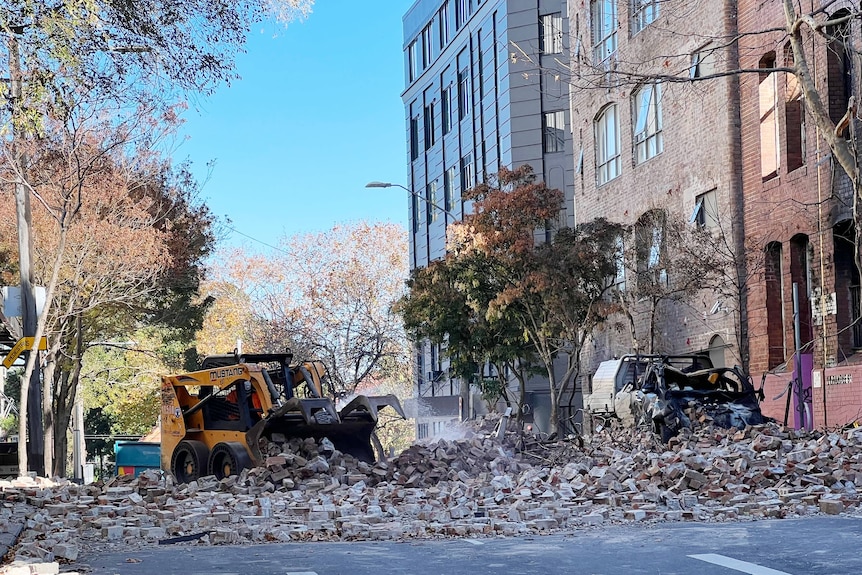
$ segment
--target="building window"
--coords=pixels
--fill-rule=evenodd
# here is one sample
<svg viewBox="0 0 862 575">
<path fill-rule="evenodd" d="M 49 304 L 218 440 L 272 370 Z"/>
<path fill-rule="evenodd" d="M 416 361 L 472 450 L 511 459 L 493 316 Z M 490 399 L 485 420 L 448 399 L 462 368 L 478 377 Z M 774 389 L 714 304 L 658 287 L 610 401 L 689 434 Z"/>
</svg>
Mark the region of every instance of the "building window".
<svg viewBox="0 0 862 575">
<path fill-rule="evenodd" d="M 617 112 L 617 106 L 614 104 L 606 107 L 597 119 L 595 128 L 597 184 L 601 185 L 619 176 L 621 172 L 621 150 L 619 126 L 619 118 Z"/>
<path fill-rule="evenodd" d="M 831 20 L 845 18 L 846 20 L 838 24 L 827 27 L 826 31 L 827 47 L 826 51 L 827 63 L 827 71 L 828 107 L 830 119 L 837 125 L 847 113 L 851 95 L 853 95 L 852 74 L 850 13 L 846 10 L 840 10 L 830 16 Z M 843 133 L 849 137 L 850 129 Z"/>
<path fill-rule="evenodd" d="M 563 49 L 562 40 L 563 42 L 562 17 L 561 13 L 554 13 L 541 16 L 540 23 L 540 52 L 547 54 L 557 54 L 562 53 Z"/>
<path fill-rule="evenodd" d="M 475 169 L 473 163 L 473 158 L 471 152 L 461 158 L 461 190 L 467 190 L 473 188 L 475 185 Z"/>
<path fill-rule="evenodd" d="M 625 246 L 623 236 L 617 236 L 615 244 L 615 251 L 614 255 L 615 271 L 614 284 L 618 290 L 625 291 L 626 287 L 625 252 Z"/>
<path fill-rule="evenodd" d="M 617 4 L 618 0 L 592 0 L 591 5 L 591 26 L 594 61 L 597 65 L 608 59 L 617 50 L 617 31 L 618 27 Z"/>
<path fill-rule="evenodd" d="M 433 60 L 433 37 L 431 24 L 429 24 L 421 31 L 422 49 L 422 65 L 423 69 L 427 68 Z"/>
<path fill-rule="evenodd" d="M 637 222 L 635 228 L 635 234 L 637 254 L 638 283 L 644 282 L 648 285 L 667 284 L 667 277 L 665 266 L 665 233 L 666 221 L 664 212 L 656 210 L 645 213 Z"/>
<path fill-rule="evenodd" d="M 417 116 L 410 119 L 410 149 L 411 161 L 417 160 L 419 155 L 419 140 L 418 125 L 419 121 Z"/>
<path fill-rule="evenodd" d="M 422 384 L 425 383 L 425 351 L 421 344 L 416 346 L 416 382 L 418 395 L 422 396 Z M 432 384 L 431 389 L 431 395 L 434 395 L 434 387 Z"/>
<path fill-rule="evenodd" d="M 712 190 L 703 194 L 697 196 L 695 200 L 695 206 L 689 222 L 701 229 L 711 229 L 719 226 L 716 190 Z"/>
<path fill-rule="evenodd" d="M 469 77 L 468 71 L 466 68 L 458 72 L 458 115 L 459 121 L 464 119 L 468 114 L 470 102 Z"/>
<path fill-rule="evenodd" d="M 453 189 L 456 172 L 455 167 L 451 167 L 444 172 L 444 203 L 443 207 L 446 211 L 451 213 L 453 210 Z"/>
<path fill-rule="evenodd" d="M 661 83 L 643 85 L 634 95 L 635 139 L 636 162 L 640 163 L 655 156 L 663 151 L 662 128 Z"/>
<path fill-rule="evenodd" d="M 420 439 L 425 439 L 429 437 L 429 427 L 428 423 L 418 423 L 417 426 L 417 439 L 422 440 Z"/>
<path fill-rule="evenodd" d="M 441 52 L 449 42 L 449 21 L 448 17 L 449 11 L 449 4 L 448 0 L 442 4 L 442 6 L 438 12 L 439 34 L 439 45 Z"/>
<path fill-rule="evenodd" d="M 427 218 L 427 223 L 429 224 L 437 220 L 438 216 L 437 211 L 437 184 L 436 180 L 426 184 L 426 205 L 427 210 L 426 214 Z"/>
<path fill-rule="evenodd" d="M 410 195 L 411 203 L 411 227 L 414 234 L 418 232 L 419 212 L 419 203 L 416 195 L 412 194 Z"/>
<path fill-rule="evenodd" d="M 765 252 L 765 286 L 767 321 L 768 363 L 768 369 L 772 369 L 783 363 L 785 357 L 784 316 L 784 298 L 782 277 L 783 273 L 782 266 L 782 246 L 780 242 L 770 242 L 767 246 Z"/>
<path fill-rule="evenodd" d="M 424 126 L 425 146 L 425 150 L 427 150 L 433 146 L 436 142 L 436 138 L 434 122 L 434 117 L 435 107 L 433 101 L 424 108 Z"/>
<path fill-rule="evenodd" d="M 769 53 L 761 59 L 759 66 L 761 70 L 759 77 L 759 104 L 761 173 L 764 181 L 777 176 L 780 158 L 777 112 L 778 103 L 777 96 L 777 75 L 774 70 L 775 64 L 775 53 Z"/>
<path fill-rule="evenodd" d="M 715 48 L 706 45 L 691 54 L 689 75 L 691 79 L 703 78 L 711 76 L 716 73 L 716 57 Z"/>
<path fill-rule="evenodd" d="M 560 152 L 565 150 L 565 111 L 555 111 L 553 112 L 546 112 L 543 116 L 543 152 L 547 153 Z"/>
<path fill-rule="evenodd" d="M 804 165 L 805 147 L 805 122 L 803 96 L 800 82 L 797 76 L 791 73 L 785 73 L 785 138 L 784 142 L 787 156 L 787 171 L 792 171 Z M 789 43 L 785 47 L 784 53 L 785 59 L 785 67 L 794 68 L 794 59 L 792 50 Z"/>
<path fill-rule="evenodd" d="M 632 34 L 635 34 L 652 22 L 659 16 L 659 8 L 660 4 L 659 0 L 632 0 Z"/>
<path fill-rule="evenodd" d="M 407 55 L 408 57 L 408 80 L 412 83 L 418 76 L 417 44 L 415 40 L 408 45 Z"/>
<path fill-rule="evenodd" d="M 456 9 L 456 23 L 456 29 L 460 29 L 466 22 L 469 17 L 469 10 L 470 0 L 457 0 Z"/>
<path fill-rule="evenodd" d="M 448 134 L 451 129 L 453 123 L 452 118 L 452 106 L 451 102 L 452 94 L 452 86 L 451 84 L 443 88 L 441 95 L 441 115 L 442 131 L 443 135 Z"/>
</svg>

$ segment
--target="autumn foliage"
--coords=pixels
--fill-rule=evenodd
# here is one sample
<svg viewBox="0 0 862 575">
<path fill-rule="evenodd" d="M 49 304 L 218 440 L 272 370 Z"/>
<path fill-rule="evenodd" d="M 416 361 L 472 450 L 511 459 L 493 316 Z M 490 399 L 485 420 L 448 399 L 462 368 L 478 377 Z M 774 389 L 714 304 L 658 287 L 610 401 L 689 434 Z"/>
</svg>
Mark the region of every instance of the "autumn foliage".
<svg viewBox="0 0 862 575">
<path fill-rule="evenodd" d="M 548 381 L 551 406 L 551 433 L 559 431 L 561 401 L 570 394 L 580 369 L 580 351 L 592 328 L 602 322 L 615 307 L 605 296 L 615 269 L 614 245 L 622 229 L 601 219 L 573 228 L 556 229 L 555 223 L 562 207 L 562 194 L 537 180 L 528 165 L 515 170 L 503 169 L 492 179 L 465 193 L 465 197 L 472 202 L 473 213 L 447 229 L 447 257 L 413 273 L 409 293 L 397 306 L 413 336 L 446 343 L 446 354 L 458 367 L 464 364 L 468 356 L 477 366 L 489 361 L 499 366 L 514 365 L 516 377 L 521 381 L 521 400 L 523 396 L 524 369 L 540 366 Z"/>
</svg>

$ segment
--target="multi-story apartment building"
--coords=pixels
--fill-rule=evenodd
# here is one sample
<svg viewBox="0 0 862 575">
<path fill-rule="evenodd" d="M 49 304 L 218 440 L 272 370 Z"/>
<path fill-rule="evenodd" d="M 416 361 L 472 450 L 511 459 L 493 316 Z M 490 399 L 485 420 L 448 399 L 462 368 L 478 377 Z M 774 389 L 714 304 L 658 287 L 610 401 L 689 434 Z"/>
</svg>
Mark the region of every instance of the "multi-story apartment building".
<svg viewBox="0 0 862 575">
<path fill-rule="evenodd" d="M 585 2 L 477 0 L 418 0 L 404 18 L 406 78 L 405 103 L 410 166 L 412 266 L 417 267 L 445 254 L 445 225 L 464 214 L 459 192 L 500 167 L 529 163 L 548 184 L 565 191 L 564 225 L 573 225 L 601 217 L 632 226 L 632 233 L 621 239 L 617 284 L 624 310 L 594 333 L 583 359 L 588 372 L 604 359 L 638 350 L 671 353 L 709 352 L 717 365 L 743 365 L 758 383 L 765 374 L 765 413 L 795 425 L 841 425 L 862 418 L 862 310 L 855 229 L 853 180 L 842 170 L 815 121 L 813 103 L 803 96 L 787 34 L 783 4 L 748 1 L 688 2 L 681 0 L 590 0 Z M 834 131 L 853 142 L 860 134 L 853 107 L 862 95 L 852 39 L 859 35 L 858 6 L 843 1 L 827 6 L 831 25 L 803 37 L 806 64 Z M 638 282 L 647 281 L 672 293 L 678 281 L 678 255 L 672 252 L 671 221 L 705 230 L 725 259 L 724 284 L 656 302 L 640 295 Z M 446 379 L 442 350 L 421 342 L 417 347 L 417 393 L 432 417 L 419 419 L 419 436 L 438 431 L 443 418 L 470 415 L 471 397 L 457 382 Z M 781 395 L 795 378 L 802 381 L 798 395 Z M 541 412 L 543 402 L 537 385 L 529 402 Z"/>
<path fill-rule="evenodd" d="M 571 93 L 576 175 L 574 199 L 578 223 L 600 217 L 632 227 L 632 233 L 621 239 L 617 285 L 622 310 L 596 331 L 583 359 L 588 374 L 601 361 L 634 351 L 678 354 L 709 351 L 716 365 L 741 364 L 746 350 L 740 336 L 745 309 L 727 290 L 706 289 L 694 293 L 682 289 L 683 274 L 673 252 L 673 226 L 695 226 L 711 231 L 711 241 L 721 245 L 729 275 L 736 271 L 729 251 L 741 249 L 741 175 L 739 170 L 738 95 L 736 77 L 721 74 L 736 67 L 734 50 L 724 41 L 734 22 L 724 2 L 684 2 L 680 0 L 593 0 L 569 3 L 569 21 L 580 23 L 572 33 Z"/>
<path fill-rule="evenodd" d="M 420 267 L 445 254 L 445 226 L 463 216 L 465 207 L 460 194 L 503 166 L 516 167 L 528 163 L 546 183 L 565 192 L 567 207 L 573 208 L 574 176 L 567 81 L 559 69 L 567 64 L 568 28 L 563 0 L 417 0 L 403 18 L 406 90 L 402 94 L 405 110 L 409 168 L 411 267 Z M 459 381 L 447 377 L 443 350 L 426 342 L 416 342 L 417 434 L 420 438 L 441 433 L 444 422 L 482 410 L 480 404 Z M 574 211 L 568 209 L 563 217 L 573 223 Z"/>
<path fill-rule="evenodd" d="M 755 283 L 749 294 L 749 332 L 752 373 L 771 372 L 766 381 L 767 404 L 773 416 L 783 420 L 787 409 L 790 423 L 836 426 L 861 419 L 862 409 L 862 328 L 860 308 L 860 277 L 855 261 L 859 256 L 854 240 L 854 186 L 839 164 L 814 120 L 815 103 L 805 98 L 798 77 L 785 71 L 796 64 L 788 35 L 782 31 L 787 25 L 782 3 L 739 2 L 740 68 L 755 71 L 740 77 L 742 166 L 745 197 L 745 226 L 749 240 L 759 252 L 763 270 L 755 270 Z M 860 98 L 858 59 L 853 57 L 852 38 L 859 36 L 858 3 L 831 2 L 816 20 L 833 22 L 815 35 L 806 25 L 801 26 L 806 66 L 828 117 L 829 129 L 850 141 L 860 136 L 855 111 L 848 112 Z M 802 406 L 784 396 L 774 401 L 799 371 L 803 385 Z M 804 3 L 811 12 L 822 3 Z"/>
</svg>

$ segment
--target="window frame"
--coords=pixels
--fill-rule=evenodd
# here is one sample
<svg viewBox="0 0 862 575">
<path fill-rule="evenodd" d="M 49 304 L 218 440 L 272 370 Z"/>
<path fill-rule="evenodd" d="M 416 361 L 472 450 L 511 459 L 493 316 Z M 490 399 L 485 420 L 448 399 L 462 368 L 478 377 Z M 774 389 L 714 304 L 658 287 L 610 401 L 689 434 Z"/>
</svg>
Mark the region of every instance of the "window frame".
<svg viewBox="0 0 862 575">
<path fill-rule="evenodd" d="M 695 206 L 689 222 L 694 225 L 699 229 L 713 229 L 719 226 L 717 198 L 717 191 L 714 187 L 713 189 L 698 195 L 695 198 Z"/>
<path fill-rule="evenodd" d="M 433 180 L 426 184 L 425 194 L 426 210 L 426 224 L 432 224 L 437 220 L 438 216 L 436 207 L 437 203 L 436 197 L 437 193 L 437 180 Z"/>
<path fill-rule="evenodd" d="M 465 25 L 469 18 L 470 14 L 470 0 L 456 0 L 456 11 L 455 18 L 456 30 L 460 30 Z"/>
<path fill-rule="evenodd" d="M 617 4 L 617 0 L 592 0 L 590 7 L 591 21 L 591 39 L 593 50 L 593 59 L 595 64 L 601 64 L 607 61 L 617 51 L 618 43 L 619 18 Z"/>
<path fill-rule="evenodd" d="M 542 116 L 542 149 L 543 153 L 556 153 L 565 151 L 565 132 L 566 128 L 565 121 L 565 110 L 556 110 L 554 111 L 544 112 Z"/>
<path fill-rule="evenodd" d="M 452 99 L 452 85 L 451 82 L 441 89 L 441 132 L 443 136 L 447 135 L 451 130 L 454 124 L 453 120 Z"/>
<path fill-rule="evenodd" d="M 446 211 L 451 213 L 453 209 L 455 167 L 451 166 L 444 171 L 444 208 Z"/>
<path fill-rule="evenodd" d="M 631 15 L 632 37 L 644 29 L 657 19 L 660 15 L 660 0 L 631 0 Z"/>
<path fill-rule="evenodd" d="M 441 52 L 448 44 L 450 39 L 449 32 L 449 21 L 448 17 L 449 13 L 449 0 L 446 0 L 442 5 L 437 14 L 439 25 L 439 48 Z"/>
<path fill-rule="evenodd" d="M 459 122 L 464 120 L 468 115 L 470 104 L 470 86 L 469 81 L 470 77 L 468 68 L 463 69 L 458 71 L 458 86 L 457 90 L 458 94 L 458 118 Z"/>
<path fill-rule="evenodd" d="M 603 107 L 595 121 L 596 182 L 599 187 L 620 176 L 622 171 L 622 152 L 620 128 L 619 108 L 615 102 Z M 608 128 L 611 116 L 615 135 L 612 151 L 609 145 Z"/>
<path fill-rule="evenodd" d="M 424 70 L 430 66 L 434 58 L 433 45 L 433 32 L 432 23 L 428 23 L 422 30 L 420 34 L 422 53 L 422 69 Z"/>
<path fill-rule="evenodd" d="M 435 102 L 432 100 L 429 104 L 424 107 L 424 129 L 425 143 L 424 148 L 427 152 L 436 142 L 436 133 L 434 121 L 435 107 Z"/>
<path fill-rule="evenodd" d="M 633 114 L 633 138 L 635 163 L 639 165 L 663 152 L 662 86 L 661 82 L 644 83 L 632 94 Z M 649 90 L 648 100 L 644 99 L 645 90 Z"/>
<path fill-rule="evenodd" d="M 541 15 L 539 19 L 540 28 L 539 35 L 539 48 L 541 53 L 546 54 L 561 54 L 563 51 L 563 36 L 562 15 L 561 11 L 552 13 Z"/>
<path fill-rule="evenodd" d="M 461 183 L 460 181 L 462 191 L 471 189 L 476 185 L 475 172 L 475 167 L 473 164 L 473 156 L 472 152 L 469 152 L 460 159 L 461 174 L 460 172 Z"/>
<path fill-rule="evenodd" d="M 408 44 L 407 52 L 408 66 L 408 81 L 411 83 L 415 81 L 418 77 L 418 64 L 417 43 L 416 38 Z"/>
<path fill-rule="evenodd" d="M 781 169 L 781 145 L 779 113 L 779 93 L 778 74 L 775 70 L 777 62 L 775 52 L 769 52 L 762 57 L 758 66 L 763 71 L 759 73 L 758 84 L 759 149 L 762 181 L 767 181 L 778 176 Z"/>
<path fill-rule="evenodd" d="M 418 160 L 419 156 L 419 133 L 418 129 L 419 121 L 418 116 L 414 116 L 410 118 L 410 152 L 411 162 Z"/>
</svg>

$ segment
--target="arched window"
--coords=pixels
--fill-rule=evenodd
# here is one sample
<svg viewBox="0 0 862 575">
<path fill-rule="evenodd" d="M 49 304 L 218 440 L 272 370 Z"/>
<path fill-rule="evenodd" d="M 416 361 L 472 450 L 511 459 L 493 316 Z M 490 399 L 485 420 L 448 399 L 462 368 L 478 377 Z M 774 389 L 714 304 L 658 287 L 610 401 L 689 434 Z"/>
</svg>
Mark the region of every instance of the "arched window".
<svg viewBox="0 0 862 575">
<path fill-rule="evenodd" d="M 710 359 L 714 367 L 726 367 L 725 350 L 727 347 L 723 339 L 720 335 L 714 335 L 710 341 L 708 353 L 709 352 Z"/>
</svg>

